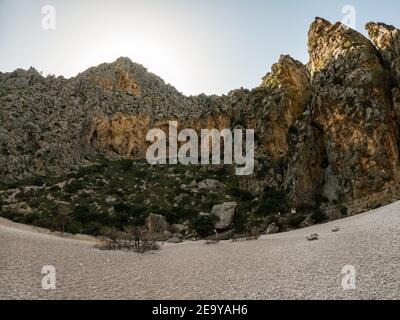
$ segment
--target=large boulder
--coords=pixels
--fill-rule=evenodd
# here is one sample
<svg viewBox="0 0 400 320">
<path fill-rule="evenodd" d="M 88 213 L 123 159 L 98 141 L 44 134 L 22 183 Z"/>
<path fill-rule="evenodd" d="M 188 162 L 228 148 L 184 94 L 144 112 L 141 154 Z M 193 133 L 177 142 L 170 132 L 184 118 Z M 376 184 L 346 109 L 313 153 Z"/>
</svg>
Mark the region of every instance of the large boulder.
<svg viewBox="0 0 400 320">
<path fill-rule="evenodd" d="M 221 230 L 227 229 L 231 224 L 232 223 L 235 212 L 236 206 L 237 208 L 237 203 L 235 202 L 227 202 L 220 205 L 217 205 L 212 208 L 211 215 L 215 215 L 219 218 L 215 225 L 215 228 Z"/>
<path fill-rule="evenodd" d="M 147 230 L 151 233 L 164 233 L 167 229 L 167 224 L 166 220 L 164 216 L 151 213 L 147 218 L 146 220 L 146 224 Z"/>
</svg>

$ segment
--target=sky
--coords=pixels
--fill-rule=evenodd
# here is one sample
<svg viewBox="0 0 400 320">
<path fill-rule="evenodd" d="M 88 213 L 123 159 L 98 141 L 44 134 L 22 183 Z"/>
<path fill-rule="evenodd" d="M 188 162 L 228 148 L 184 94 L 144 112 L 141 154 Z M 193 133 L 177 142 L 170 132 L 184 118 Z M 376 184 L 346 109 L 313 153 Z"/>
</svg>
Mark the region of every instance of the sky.
<svg viewBox="0 0 400 320">
<path fill-rule="evenodd" d="M 204 93 L 209 94 L 222 94 L 241 87 L 252 89 L 259 85 L 262 78 L 278 60 L 281 54 L 288 54 L 304 63 L 308 62 L 307 43 L 307 33 L 310 25 L 316 16 L 324 17 L 332 22 L 342 21 L 353 12 L 341 12 L 345 6 L 354 6 L 356 18 L 350 20 L 357 30 L 365 34 L 364 26 L 367 21 L 380 21 L 400 27 L 400 1 L 396 0 L 239 0 L 0 0 L 0 72 L 8 72 L 20 68 L 34 67 L 45 75 L 52 74 L 68 77 L 74 76 L 90 67 L 105 62 L 111 62 L 122 56 L 129 57 L 133 61 L 141 64 L 187 95 Z M 42 11 L 45 5 L 52 5 L 56 14 L 49 19 L 49 11 Z"/>
</svg>

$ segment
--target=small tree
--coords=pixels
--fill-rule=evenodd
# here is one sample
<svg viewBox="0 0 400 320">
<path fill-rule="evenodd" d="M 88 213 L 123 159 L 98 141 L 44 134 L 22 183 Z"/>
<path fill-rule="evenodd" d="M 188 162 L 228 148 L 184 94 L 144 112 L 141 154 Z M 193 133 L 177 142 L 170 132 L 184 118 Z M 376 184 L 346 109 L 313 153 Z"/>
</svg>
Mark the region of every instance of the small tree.
<svg viewBox="0 0 400 320">
<path fill-rule="evenodd" d="M 346 217 L 348 214 L 348 208 L 344 206 L 341 206 L 340 209 L 341 215 L 342 217 Z"/>
<path fill-rule="evenodd" d="M 63 233 L 65 232 L 65 226 L 72 222 L 72 211 L 69 205 L 62 205 L 58 207 L 56 211 L 57 211 L 56 215 L 54 219 L 54 223 L 55 229 Z"/>
<path fill-rule="evenodd" d="M 145 232 L 144 228 L 139 227 L 135 227 L 129 226 L 124 231 L 120 231 L 115 228 L 110 228 L 102 231 L 106 238 L 103 239 L 98 247 L 101 249 L 112 250 L 132 250 L 139 253 L 143 253 L 149 251 L 156 250 L 160 249 L 156 242 L 152 241 L 148 241 L 145 236 Z"/>
</svg>

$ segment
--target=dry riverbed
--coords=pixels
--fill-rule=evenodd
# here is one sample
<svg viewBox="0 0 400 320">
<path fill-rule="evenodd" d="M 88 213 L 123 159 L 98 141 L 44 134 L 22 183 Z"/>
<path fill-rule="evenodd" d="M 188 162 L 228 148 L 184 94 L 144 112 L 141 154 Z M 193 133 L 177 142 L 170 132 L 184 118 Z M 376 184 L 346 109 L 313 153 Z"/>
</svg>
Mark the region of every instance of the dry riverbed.
<svg viewBox="0 0 400 320">
<path fill-rule="evenodd" d="M 222 242 L 217 245 L 207 245 L 203 242 L 187 242 L 180 244 L 165 244 L 160 251 L 143 255 L 124 252 L 101 251 L 94 248 L 94 242 L 90 237 L 78 238 L 64 238 L 47 233 L 43 230 L 13 223 L 3 219 L 0 220 L 0 299 L 195 299 L 400 299 L 400 202 L 364 214 L 337 221 L 290 232 L 267 236 L 256 241 L 234 242 Z M 46 264 L 56 267 L 56 290 L 43 290 L 41 270 Z M 356 270 L 356 290 L 342 290 L 342 267 L 352 265 Z M 310 242 L 304 238 L 312 233 L 319 233 L 319 240 Z M 341 229 L 337 232 L 331 232 L 336 225 Z"/>
</svg>

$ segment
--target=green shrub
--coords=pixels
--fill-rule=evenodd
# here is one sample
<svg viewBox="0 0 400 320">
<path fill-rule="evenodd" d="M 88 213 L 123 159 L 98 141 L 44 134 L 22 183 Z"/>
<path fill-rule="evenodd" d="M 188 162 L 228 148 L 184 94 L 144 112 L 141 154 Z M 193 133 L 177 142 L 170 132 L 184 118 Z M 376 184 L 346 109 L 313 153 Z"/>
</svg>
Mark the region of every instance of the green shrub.
<svg viewBox="0 0 400 320">
<path fill-rule="evenodd" d="M 96 165 L 84 167 L 80 168 L 76 175 L 78 178 L 83 177 L 84 177 L 95 174 L 102 173 L 105 169 L 106 166 L 101 164 L 102 165 Z"/>
<path fill-rule="evenodd" d="M 341 206 L 340 209 L 341 215 L 342 217 L 346 217 L 348 214 L 348 208 L 344 206 Z"/>
<path fill-rule="evenodd" d="M 134 161 L 125 159 L 123 160 L 117 161 L 114 163 L 113 164 L 116 170 L 125 171 L 129 171 L 133 169 L 133 162 Z"/>
<path fill-rule="evenodd" d="M 149 213 L 149 211 L 147 207 L 141 204 L 117 203 L 119 204 L 114 205 L 115 214 L 112 218 L 112 225 L 121 230 L 128 225 L 135 226 L 140 226 L 145 224 L 145 221 Z"/>
<path fill-rule="evenodd" d="M 64 190 L 66 192 L 70 194 L 71 194 L 75 193 L 84 188 L 84 185 L 82 181 L 80 180 L 74 180 L 69 183 L 65 185 Z"/>
<path fill-rule="evenodd" d="M 196 231 L 197 234 L 201 237 L 205 237 L 209 236 L 213 234 L 215 229 L 214 225 L 218 219 L 219 218 L 214 215 L 206 216 L 203 216 L 199 215 L 191 221 L 191 228 Z"/>
<path fill-rule="evenodd" d="M 75 221 L 79 222 L 81 224 L 86 224 L 90 223 L 94 221 L 98 221 L 99 220 L 99 216 L 95 210 L 91 205 L 83 203 L 81 203 L 73 209 L 72 215 Z"/>
<path fill-rule="evenodd" d="M 235 228 L 236 232 L 244 232 L 246 229 L 246 224 L 247 226 L 249 216 L 247 212 L 243 210 L 240 209 L 240 206 L 238 210 L 236 210 L 236 211 L 233 218 L 233 227 Z"/>
<path fill-rule="evenodd" d="M 1 87 L 0 88 L 0 98 L 4 97 L 4 96 L 8 95 L 9 91 L 7 88 Z"/>
<path fill-rule="evenodd" d="M 43 186 L 45 183 L 45 177 L 41 176 L 32 176 L 19 181 L 11 182 L 10 181 L 7 185 L 7 188 L 16 188 L 24 186 Z"/>
<path fill-rule="evenodd" d="M 287 218 L 287 224 L 292 228 L 298 228 L 301 223 L 305 220 L 305 215 L 301 214 L 297 214 L 293 215 L 289 215 Z"/>
<path fill-rule="evenodd" d="M 152 208 L 151 212 L 152 211 L 165 217 L 167 222 L 171 224 L 176 224 L 181 223 L 187 220 L 191 220 L 197 216 L 198 212 L 191 208 L 185 208 L 181 207 L 173 208 L 168 208 L 162 207 L 164 208 Z"/>
<path fill-rule="evenodd" d="M 317 209 L 311 214 L 311 218 L 314 222 L 315 223 L 320 223 L 325 221 L 328 220 L 326 213 L 319 209 Z"/>
<path fill-rule="evenodd" d="M 288 200 L 286 194 L 283 190 L 268 188 L 266 188 L 260 200 L 259 205 L 257 210 L 257 214 L 261 216 L 266 216 L 280 212 L 281 213 L 286 213 L 289 208 Z"/>
<path fill-rule="evenodd" d="M 30 214 L 22 215 L 21 214 L 20 223 L 29 224 L 33 224 L 34 221 L 40 219 L 40 216 L 36 213 L 28 213 Z"/>
<path fill-rule="evenodd" d="M 239 199 L 244 202 L 253 200 L 254 198 L 253 194 L 250 192 L 245 190 L 241 190 L 237 187 L 232 187 L 234 188 L 230 188 L 228 191 L 230 195 Z"/>
</svg>

